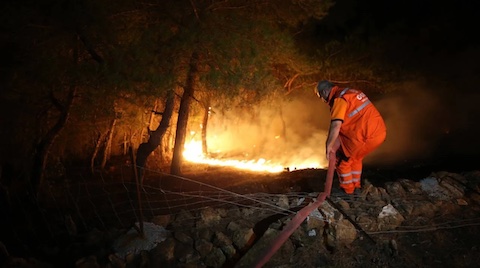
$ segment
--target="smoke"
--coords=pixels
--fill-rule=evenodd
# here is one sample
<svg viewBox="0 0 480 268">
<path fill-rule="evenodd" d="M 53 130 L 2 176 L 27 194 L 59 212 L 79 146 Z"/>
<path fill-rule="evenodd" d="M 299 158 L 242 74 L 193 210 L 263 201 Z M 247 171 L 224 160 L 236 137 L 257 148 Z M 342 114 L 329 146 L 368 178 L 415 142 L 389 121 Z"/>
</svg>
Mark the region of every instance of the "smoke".
<svg viewBox="0 0 480 268">
<path fill-rule="evenodd" d="M 327 133 L 325 128 L 328 127 L 328 108 L 318 99 L 311 100 L 313 96 L 301 95 L 292 100 L 281 103 L 271 103 L 265 102 L 256 107 L 243 107 L 215 113 L 210 120 L 208 130 L 208 147 L 210 152 L 218 156 L 235 158 L 242 157 L 246 159 L 257 159 L 262 158 L 287 167 L 314 167 L 325 166 L 327 162 L 325 158 L 325 141 Z"/>
<path fill-rule="evenodd" d="M 252 159 L 263 158 L 287 166 L 316 162 L 322 166 L 328 165 L 325 156 L 325 143 L 330 119 L 328 107 L 310 92 L 300 92 L 290 100 L 274 104 L 265 102 L 255 107 L 245 107 L 219 111 L 211 117 L 208 130 L 208 141 L 209 151 L 221 157 Z M 406 161 L 439 157 L 443 154 L 456 150 L 460 147 L 467 148 L 459 143 L 458 134 L 468 126 L 468 121 L 462 122 L 462 118 L 469 113 L 457 113 L 464 108 L 460 105 L 448 105 L 449 101 L 447 91 L 416 81 L 400 84 L 391 91 L 376 98 L 369 96 L 384 118 L 387 126 L 387 139 L 381 146 L 365 158 L 364 163 L 376 165 L 399 165 Z"/>
<path fill-rule="evenodd" d="M 385 94 L 383 98 L 379 100 L 373 100 L 375 105 L 384 118 L 387 128 L 387 137 L 385 142 L 366 159 L 366 163 L 383 164 L 399 164 L 406 161 L 439 157 L 446 149 L 446 144 L 443 143 L 450 133 L 452 128 L 452 112 L 445 109 L 445 101 L 442 92 L 439 88 L 430 88 L 423 83 L 411 81 L 400 85 L 395 89 L 395 93 Z"/>
</svg>

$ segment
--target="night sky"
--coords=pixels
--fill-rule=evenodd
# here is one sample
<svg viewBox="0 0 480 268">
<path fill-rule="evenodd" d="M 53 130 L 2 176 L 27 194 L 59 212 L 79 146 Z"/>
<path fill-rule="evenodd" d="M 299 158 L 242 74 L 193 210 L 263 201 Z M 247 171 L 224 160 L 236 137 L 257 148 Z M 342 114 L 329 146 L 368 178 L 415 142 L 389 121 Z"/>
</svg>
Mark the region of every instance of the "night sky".
<svg viewBox="0 0 480 268">
<path fill-rule="evenodd" d="M 339 0 L 330 11 L 328 16 L 319 22 L 318 35 L 324 38 L 342 39 L 350 34 L 357 32 L 371 40 L 375 37 L 392 41 L 391 47 L 399 52 L 410 51 L 410 68 L 429 68 L 436 65 L 427 65 L 436 59 L 454 61 L 456 57 L 471 50 L 478 51 L 479 47 L 478 26 L 476 10 L 469 1 L 450 2 L 425 0 L 419 1 L 408 0 L 404 1 L 393 1 L 369 0 L 365 1 L 355 0 Z M 456 66 L 456 68 L 464 69 L 468 66 Z M 449 66 L 445 66 L 447 71 Z"/>
<path fill-rule="evenodd" d="M 389 131 L 386 144 L 376 153 L 377 158 L 389 158 L 393 152 L 402 151 L 400 159 L 395 158 L 396 163 L 400 160 L 426 157 L 432 159 L 445 156 L 448 162 L 465 162 L 464 159 L 478 159 L 480 129 L 478 125 L 480 93 L 478 86 L 480 82 L 480 48 L 478 25 L 478 15 L 471 1 L 444 2 L 446 1 L 423 1 L 339 0 L 330 11 L 328 16 L 317 24 L 316 30 L 318 41 L 343 40 L 347 36 L 354 34 L 362 36 L 367 43 L 382 42 L 386 53 L 378 56 L 387 64 L 395 65 L 423 79 L 419 81 L 397 85 L 399 93 L 377 101 L 377 105 L 389 122 Z"/>
</svg>

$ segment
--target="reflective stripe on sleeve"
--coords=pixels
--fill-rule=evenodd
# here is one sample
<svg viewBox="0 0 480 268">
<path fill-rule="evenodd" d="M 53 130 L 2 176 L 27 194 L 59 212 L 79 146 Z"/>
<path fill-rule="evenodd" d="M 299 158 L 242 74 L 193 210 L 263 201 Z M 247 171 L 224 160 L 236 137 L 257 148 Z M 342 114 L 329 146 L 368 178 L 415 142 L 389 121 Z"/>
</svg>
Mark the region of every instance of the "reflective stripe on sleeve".
<svg viewBox="0 0 480 268">
<path fill-rule="evenodd" d="M 346 92 L 347 90 L 348 92 L 349 88 L 344 88 L 346 89 L 342 90 L 339 96 L 342 97 Z"/>
</svg>

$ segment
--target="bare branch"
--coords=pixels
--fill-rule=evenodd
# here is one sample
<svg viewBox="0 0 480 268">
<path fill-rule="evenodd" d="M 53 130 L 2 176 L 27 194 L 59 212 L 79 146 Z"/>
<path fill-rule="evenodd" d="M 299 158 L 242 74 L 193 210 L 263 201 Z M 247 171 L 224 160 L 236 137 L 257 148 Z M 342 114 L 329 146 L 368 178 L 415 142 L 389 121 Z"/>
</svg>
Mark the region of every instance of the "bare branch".
<svg viewBox="0 0 480 268">
<path fill-rule="evenodd" d="M 91 44 L 90 44 L 85 36 L 80 29 L 77 29 L 77 34 L 79 38 L 82 42 L 88 52 L 92 57 L 92 58 L 100 64 L 102 64 L 104 63 L 104 59 L 97 53 Z"/>
<path fill-rule="evenodd" d="M 53 92 L 51 90 L 50 95 L 50 99 L 53 105 L 61 112 L 63 111 L 65 107 L 64 106 L 55 96 Z"/>
<path fill-rule="evenodd" d="M 156 115 L 163 115 L 163 112 L 160 112 L 153 110 L 150 111 Z"/>
<path fill-rule="evenodd" d="M 200 20 L 197 9 L 195 5 L 194 0 L 190 0 L 190 2 L 194 11 L 195 15 L 197 19 L 197 20 L 201 21 Z"/>
</svg>

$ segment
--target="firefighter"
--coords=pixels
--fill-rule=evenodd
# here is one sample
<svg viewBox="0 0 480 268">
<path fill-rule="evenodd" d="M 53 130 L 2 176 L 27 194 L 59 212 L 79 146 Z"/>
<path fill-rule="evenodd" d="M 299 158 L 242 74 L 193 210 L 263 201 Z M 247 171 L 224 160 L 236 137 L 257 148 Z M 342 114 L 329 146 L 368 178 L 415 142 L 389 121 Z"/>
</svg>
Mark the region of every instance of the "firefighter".
<svg viewBox="0 0 480 268">
<path fill-rule="evenodd" d="M 373 104 L 363 92 L 357 89 L 345 88 L 341 88 L 326 80 L 321 80 L 317 85 L 315 92 L 319 98 L 329 105 L 331 117 L 330 125 L 328 135 L 326 142 L 326 153 L 327 161 L 332 151 L 336 156 L 336 169 L 339 180 L 340 186 L 347 194 L 353 194 L 356 189 L 361 189 L 361 183 L 362 163 L 365 156 L 370 153 L 378 147 L 385 141 L 386 135 L 386 127 L 383 118 Z"/>
</svg>

